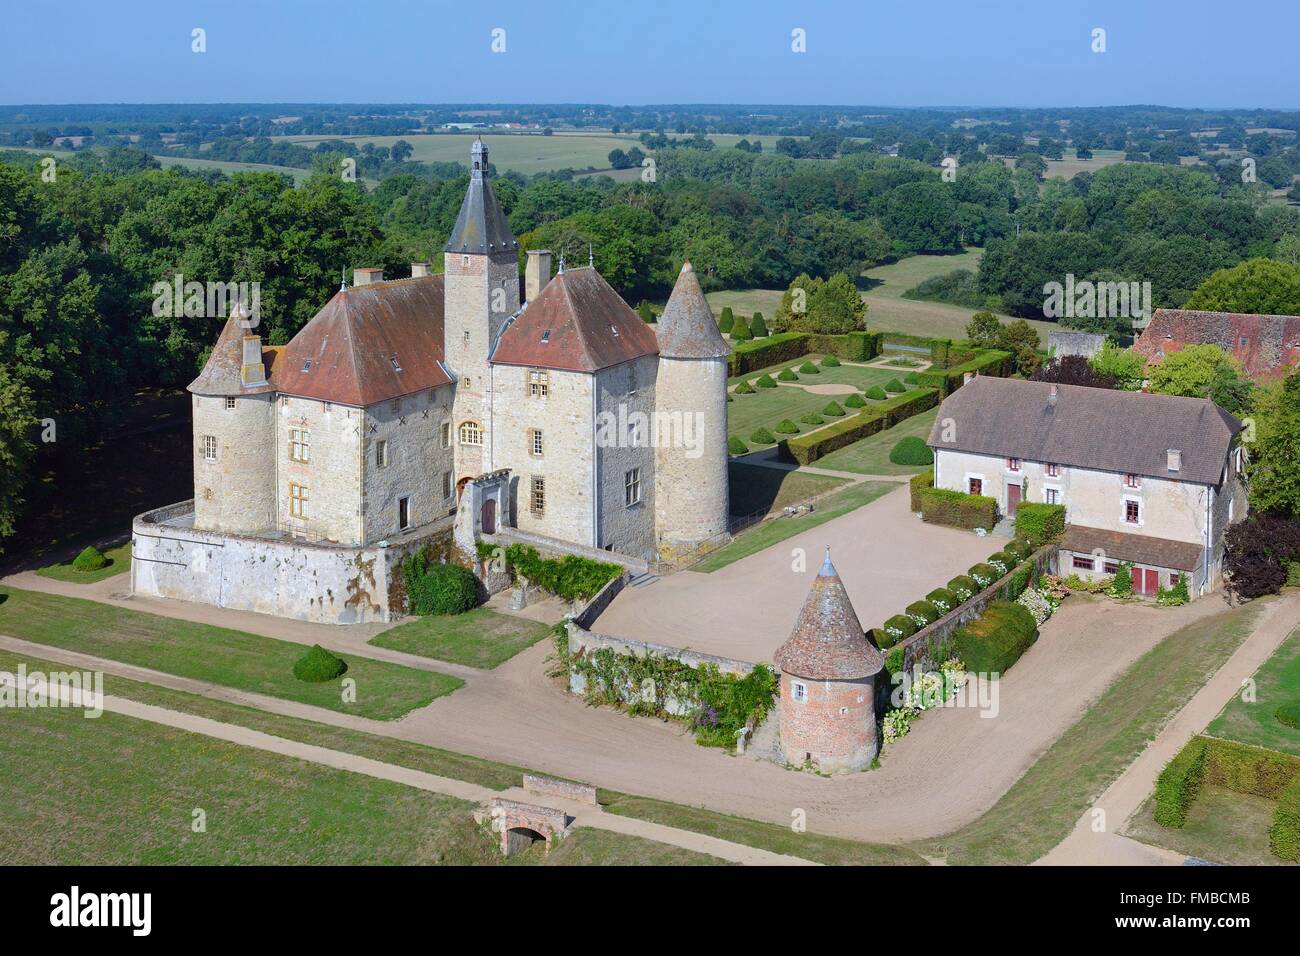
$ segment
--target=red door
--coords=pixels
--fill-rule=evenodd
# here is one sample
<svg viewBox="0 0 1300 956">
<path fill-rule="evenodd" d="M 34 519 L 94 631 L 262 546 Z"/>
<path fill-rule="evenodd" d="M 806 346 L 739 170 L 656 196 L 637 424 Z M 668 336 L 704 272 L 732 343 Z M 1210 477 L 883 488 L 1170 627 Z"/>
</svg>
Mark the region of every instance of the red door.
<svg viewBox="0 0 1300 956">
<path fill-rule="evenodd" d="M 496 500 L 493 498 L 489 498 L 483 501 L 482 510 L 482 534 L 492 535 L 496 533 Z"/>
<path fill-rule="evenodd" d="M 1011 484 L 1007 486 L 1007 513 L 1008 517 L 1015 517 L 1019 503 L 1020 502 L 1022 489 L 1020 485 Z"/>
<path fill-rule="evenodd" d="M 1134 590 L 1137 594 L 1145 596 L 1155 596 L 1158 591 L 1158 571 L 1148 568 L 1134 568 L 1132 572 L 1134 586 Z"/>
</svg>

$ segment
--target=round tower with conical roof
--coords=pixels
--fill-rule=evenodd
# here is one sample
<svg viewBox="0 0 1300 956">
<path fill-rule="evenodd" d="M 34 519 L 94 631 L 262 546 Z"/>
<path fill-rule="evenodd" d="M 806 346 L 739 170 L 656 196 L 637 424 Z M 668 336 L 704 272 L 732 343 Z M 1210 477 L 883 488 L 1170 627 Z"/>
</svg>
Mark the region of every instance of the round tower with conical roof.
<svg viewBox="0 0 1300 956">
<path fill-rule="evenodd" d="M 656 432 L 655 493 L 656 537 L 660 556 L 668 560 L 705 545 L 717 545 L 727 540 L 729 510 L 727 453 L 727 362 L 730 349 L 720 332 L 689 260 L 683 266 L 658 326 L 659 361 L 656 388 Z"/>
<path fill-rule="evenodd" d="M 777 651 L 774 659 L 780 669 L 780 745 L 787 764 L 810 765 L 824 774 L 867 769 L 879 752 L 875 683 L 884 666 L 884 656 L 865 634 L 828 550 L 789 638 Z"/>
</svg>

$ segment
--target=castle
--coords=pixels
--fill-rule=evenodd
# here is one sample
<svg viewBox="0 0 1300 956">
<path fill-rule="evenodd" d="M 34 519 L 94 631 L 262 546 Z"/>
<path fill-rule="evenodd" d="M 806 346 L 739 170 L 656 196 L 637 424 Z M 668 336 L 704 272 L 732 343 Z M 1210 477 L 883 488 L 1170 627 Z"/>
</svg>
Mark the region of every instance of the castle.
<svg viewBox="0 0 1300 956">
<path fill-rule="evenodd" d="M 194 499 L 136 519 L 137 591 L 324 621 L 387 619 L 394 553 L 455 524 L 462 551 L 477 537 L 507 528 L 581 552 L 607 551 L 644 560 L 670 558 L 725 539 L 728 529 L 727 422 L 727 346 L 689 262 L 684 264 L 655 333 L 593 267 L 552 269 L 549 251 L 528 251 L 521 281 L 518 244 L 491 187 L 486 145 L 473 143 L 469 185 L 444 255 L 443 275 L 418 262 L 409 278 L 386 280 L 379 269 L 360 269 L 285 346 L 266 346 L 240 311 L 232 312 L 200 375 L 192 382 Z"/>
</svg>

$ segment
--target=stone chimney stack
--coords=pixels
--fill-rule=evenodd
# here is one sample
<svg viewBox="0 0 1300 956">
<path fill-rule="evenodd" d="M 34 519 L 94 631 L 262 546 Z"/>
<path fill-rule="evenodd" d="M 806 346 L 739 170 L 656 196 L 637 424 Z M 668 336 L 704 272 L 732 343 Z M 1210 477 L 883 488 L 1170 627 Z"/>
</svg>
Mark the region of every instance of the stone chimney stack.
<svg viewBox="0 0 1300 956">
<path fill-rule="evenodd" d="M 426 277 L 432 275 L 431 266 L 429 262 L 417 262 L 411 264 L 411 274 L 412 278 Z"/>
<path fill-rule="evenodd" d="M 550 280 L 551 276 L 551 252 L 547 250 L 528 250 L 525 271 L 525 301 L 532 302 L 540 293 Z"/>
<path fill-rule="evenodd" d="M 1055 384 L 1051 384 L 1049 389 L 1048 402 L 1049 406 L 1055 406 L 1058 400 L 1059 394 L 1058 386 Z"/>
<path fill-rule="evenodd" d="M 356 268 L 353 273 L 354 287 L 359 287 L 383 281 L 383 270 L 380 268 Z"/>
<path fill-rule="evenodd" d="M 266 384 L 265 368 L 262 357 L 261 337 L 257 335 L 247 334 L 242 337 L 241 344 L 241 384 L 246 387 L 254 387 Z"/>
</svg>

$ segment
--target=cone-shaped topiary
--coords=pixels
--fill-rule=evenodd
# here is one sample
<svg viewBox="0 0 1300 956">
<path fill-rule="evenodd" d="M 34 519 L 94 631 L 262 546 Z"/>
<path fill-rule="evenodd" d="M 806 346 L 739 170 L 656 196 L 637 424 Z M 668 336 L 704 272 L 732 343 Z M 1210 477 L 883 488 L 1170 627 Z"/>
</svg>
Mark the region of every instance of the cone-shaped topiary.
<svg viewBox="0 0 1300 956">
<path fill-rule="evenodd" d="M 809 413 L 800 417 L 800 422 L 805 424 L 814 425 L 820 425 L 825 423 L 825 420 L 820 416 L 814 413 Z"/>
<path fill-rule="evenodd" d="M 770 375 L 765 373 L 757 379 L 755 383 L 758 388 L 777 388 L 776 383 Z"/>
<path fill-rule="evenodd" d="M 742 317 L 735 317 L 729 334 L 733 340 L 740 341 L 746 341 L 752 339 L 753 335 Z"/>
<path fill-rule="evenodd" d="M 309 651 L 293 665 L 292 671 L 295 678 L 303 682 L 320 683 L 334 680 L 346 673 L 348 666 L 344 660 L 318 645 L 314 645 Z"/>
<path fill-rule="evenodd" d="M 109 559 L 98 549 L 93 546 L 88 546 L 71 562 L 74 570 L 86 572 L 99 570 L 109 565 Z"/>
<path fill-rule="evenodd" d="M 842 366 L 840 361 L 835 355 L 825 355 L 821 362 L 822 367 L 827 368 L 833 368 Z"/>
<path fill-rule="evenodd" d="M 798 376 L 792 369 L 784 368 L 778 373 L 777 378 L 780 381 L 784 381 L 789 382 L 798 380 Z"/>
<path fill-rule="evenodd" d="M 776 427 L 776 432 L 784 434 L 797 434 L 800 430 L 798 425 L 793 421 L 789 419 L 783 419 Z"/>
<path fill-rule="evenodd" d="M 915 385 L 920 384 L 920 378 L 916 372 L 910 372 L 904 377 L 903 381 L 908 384 Z"/>
<path fill-rule="evenodd" d="M 741 381 L 734 389 L 734 394 L 752 394 L 756 391 L 754 386 L 747 381 Z"/>
<path fill-rule="evenodd" d="M 769 336 L 769 330 L 761 312 L 755 312 L 749 322 L 750 332 L 754 338 L 759 338 Z"/>
<path fill-rule="evenodd" d="M 749 449 L 744 440 L 738 436 L 730 436 L 728 443 L 728 450 L 731 455 L 742 455 L 748 453 Z"/>
<path fill-rule="evenodd" d="M 775 443 L 776 439 L 768 429 L 760 427 L 750 435 L 749 440 L 752 444 L 761 445 L 770 445 Z"/>
<path fill-rule="evenodd" d="M 898 441 L 890 452 L 889 459 L 892 463 L 900 465 L 917 466 L 933 464 L 933 453 L 924 440 L 917 436 L 906 436 Z"/>
<path fill-rule="evenodd" d="M 719 330 L 725 334 L 731 331 L 734 326 L 734 315 L 731 307 L 724 307 L 719 315 L 718 324 Z"/>
<path fill-rule="evenodd" d="M 846 406 L 852 408 L 860 408 L 865 407 L 866 403 L 862 395 L 855 393 L 846 398 L 843 403 Z"/>
<path fill-rule="evenodd" d="M 820 374 L 820 370 L 812 361 L 805 361 L 798 367 L 798 371 L 805 374 Z"/>
<path fill-rule="evenodd" d="M 891 379 L 884 387 L 886 392 L 893 393 L 900 393 L 905 391 L 906 389 L 904 385 L 896 379 Z"/>
<path fill-rule="evenodd" d="M 875 400 L 885 400 L 887 396 L 886 392 L 879 385 L 875 385 L 866 390 L 865 395 L 867 398 Z"/>
<path fill-rule="evenodd" d="M 822 414 L 833 417 L 843 417 L 846 413 L 843 408 L 835 401 L 831 401 L 822 409 Z"/>
</svg>

